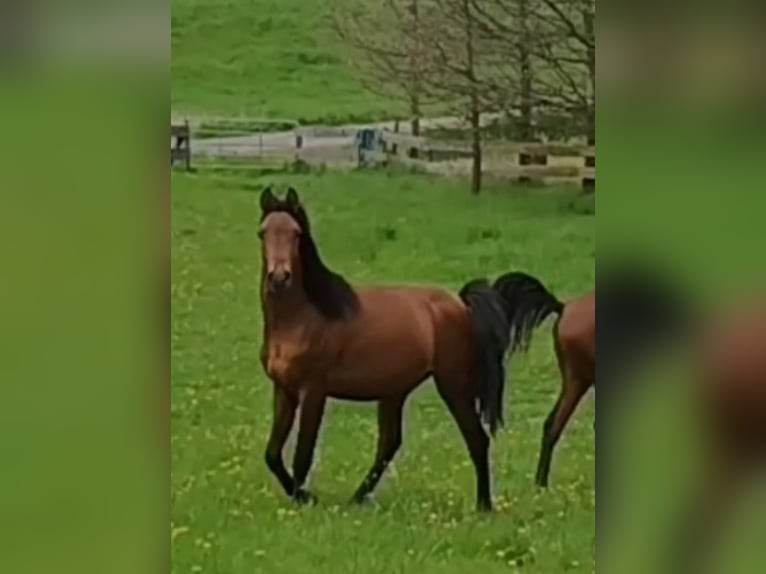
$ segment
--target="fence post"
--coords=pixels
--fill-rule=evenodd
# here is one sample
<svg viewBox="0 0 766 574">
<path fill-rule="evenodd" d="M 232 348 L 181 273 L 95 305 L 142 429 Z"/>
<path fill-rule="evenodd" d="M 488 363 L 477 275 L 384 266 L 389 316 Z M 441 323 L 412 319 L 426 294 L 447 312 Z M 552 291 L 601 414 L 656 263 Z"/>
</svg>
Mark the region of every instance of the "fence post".
<svg viewBox="0 0 766 574">
<path fill-rule="evenodd" d="M 295 147 L 296 145 L 296 160 L 300 160 L 301 158 L 301 151 L 303 144 L 303 136 L 300 132 L 296 132 Z"/>
<path fill-rule="evenodd" d="M 185 167 L 186 171 L 191 171 L 191 132 L 189 122 L 187 118 L 184 123 L 186 135 L 185 160 Z"/>
<path fill-rule="evenodd" d="M 185 120 L 183 124 L 179 124 L 173 125 L 171 121 L 171 168 L 181 161 L 186 171 L 191 171 L 191 130 L 188 120 Z"/>
<path fill-rule="evenodd" d="M 582 179 L 581 186 L 582 184 L 582 190 L 584 194 L 591 194 L 595 193 L 595 172 L 592 178 L 588 173 Z M 586 170 L 589 168 L 595 168 L 596 163 L 595 160 L 595 147 L 593 152 L 588 151 L 585 155 L 585 164 Z"/>
<path fill-rule="evenodd" d="M 391 149 L 390 151 L 391 155 L 396 155 L 398 150 L 398 146 L 396 142 L 391 145 Z M 396 119 L 394 125 L 394 133 L 398 134 L 400 130 L 400 123 L 398 119 Z"/>
<path fill-rule="evenodd" d="M 518 155 L 518 163 L 521 168 L 525 166 L 534 165 L 548 166 L 548 157 L 547 153 L 532 153 L 527 149 L 522 149 Z M 526 175 L 520 175 L 517 179 L 518 183 L 526 184 L 532 182 L 532 178 Z"/>
</svg>

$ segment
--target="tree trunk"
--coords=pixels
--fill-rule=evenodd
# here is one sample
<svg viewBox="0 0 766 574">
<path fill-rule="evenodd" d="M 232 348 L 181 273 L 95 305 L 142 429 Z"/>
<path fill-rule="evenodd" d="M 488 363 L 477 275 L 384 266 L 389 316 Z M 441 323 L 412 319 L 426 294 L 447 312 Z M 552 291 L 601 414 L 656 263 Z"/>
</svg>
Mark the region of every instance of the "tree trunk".
<svg viewBox="0 0 766 574">
<path fill-rule="evenodd" d="M 411 125 L 411 134 L 416 137 L 420 136 L 420 111 L 419 98 L 417 93 L 412 93 L 410 99 Z M 410 158 L 418 158 L 418 148 L 414 147 L 410 151 Z"/>
<path fill-rule="evenodd" d="M 518 139 L 523 142 L 532 142 L 534 137 L 532 126 L 532 72 L 531 65 L 529 24 L 528 19 L 528 0 L 518 0 L 520 33 L 519 48 L 520 107 L 519 130 Z M 518 159 L 520 166 L 527 166 L 539 161 L 539 158 L 533 158 L 529 153 L 521 152 Z M 529 183 L 531 179 L 527 176 L 519 176 L 518 183 Z"/>
<path fill-rule="evenodd" d="M 482 148 L 480 114 L 481 113 L 479 87 L 476 75 L 473 18 L 470 0 L 463 0 L 462 5 L 463 15 L 465 19 L 465 49 L 467 78 L 470 82 L 469 101 L 470 108 L 469 113 L 472 141 L 472 166 L 471 193 L 475 195 L 480 194 L 482 182 Z"/>
<path fill-rule="evenodd" d="M 421 111 L 420 107 L 421 83 L 419 60 L 421 56 L 420 36 L 421 32 L 420 27 L 420 17 L 419 13 L 418 0 L 411 0 L 410 5 L 410 12 L 413 19 L 415 44 L 410 56 L 410 68 L 412 75 L 412 87 L 410 95 L 411 129 L 412 136 L 420 137 L 420 123 Z M 416 156 L 418 151 L 415 151 Z"/>
<path fill-rule="evenodd" d="M 471 111 L 470 118 L 472 138 L 472 168 L 471 193 L 477 195 L 480 193 L 482 184 L 482 147 L 481 136 L 480 113 L 478 95 L 474 89 L 471 95 Z"/>
<path fill-rule="evenodd" d="M 420 128 L 420 113 L 416 103 L 413 103 L 412 110 L 413 115 L 411 122 L 411 129 L 412 135 L 417 137 L 420 136 L 421 131 Z"/>
<path fill-rule="evenodd" d="M 519 0 L 519 18 L 521 29 L 521 38 L 519 44 L 520 100 L 520 115 L 519 134 L 521 141 L 528 142 L 532 141 L 533 137 L 532 128 L 532 71 L 530 49 L 530 38 L 528 16 L 528 0 Z"/>
<path fill-rule="evenodd" d="M 585 10 L 583 13 L 583 19 L 586 37 L 593 40 L 587 50 L 587 58 L 589 90 L 586 113 L 586 127 L 587 145 L 595 147 L 596 137 L 595 96 L 596 71 L 595 54 L 594 12 Z M 585 177 L 582 182 L 583 192 L 587 194 L 591 194 L 595 193 L 595 177 Z M 595 168 L 595 155 L 586 157 L 585 166 Z"/>
</svg>

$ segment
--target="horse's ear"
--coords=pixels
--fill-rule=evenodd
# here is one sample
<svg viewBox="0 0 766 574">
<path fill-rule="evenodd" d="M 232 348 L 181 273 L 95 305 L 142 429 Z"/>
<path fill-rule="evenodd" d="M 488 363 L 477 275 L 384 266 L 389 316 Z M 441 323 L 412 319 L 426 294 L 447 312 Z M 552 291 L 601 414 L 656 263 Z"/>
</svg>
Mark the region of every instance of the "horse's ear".
<svg viewBox="0 0 766 574">
<path fill-rule="evenodd" d="M 292 207 L 300 207 L 300 200 L 297 192 L 294 188 L 290 187 L 287 194 L 286 199 L 288 204 Z"/>
<path fill-rule="evenodd" d="M 273 210 L 277 204 L 278 200 L 274 195 L 271 189 L 271 186 L 268 186 L 262 191 L 260 199 L 260 206 L 263 213 L 267 213 Z"/>
</svg>

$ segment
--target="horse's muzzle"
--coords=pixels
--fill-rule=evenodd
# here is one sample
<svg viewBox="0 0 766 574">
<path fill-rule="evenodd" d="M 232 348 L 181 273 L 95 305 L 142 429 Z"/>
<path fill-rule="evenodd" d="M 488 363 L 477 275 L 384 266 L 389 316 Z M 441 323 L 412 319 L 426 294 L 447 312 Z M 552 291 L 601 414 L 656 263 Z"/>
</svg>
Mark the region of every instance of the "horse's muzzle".
<svg viewBox="0 0 766 574">
<path fill-rule="evenodd" d="M 275 270 L 267 274 L 267 284 L 268 290 L 272 293 L 280 293 L 288 289 L 291 285 L 292 281 L 292 277 L 290 272 L 286 270 Z"/>
</svg>

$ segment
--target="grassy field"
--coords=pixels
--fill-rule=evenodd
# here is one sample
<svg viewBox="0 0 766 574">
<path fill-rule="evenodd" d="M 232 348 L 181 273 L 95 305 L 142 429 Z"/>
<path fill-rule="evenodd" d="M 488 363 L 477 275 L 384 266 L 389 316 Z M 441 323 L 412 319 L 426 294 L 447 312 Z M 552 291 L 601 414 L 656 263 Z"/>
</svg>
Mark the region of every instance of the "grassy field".
<svg viewBox="0 0 766 574">
<path fill-rule="evenodd" d="M 513 572 L 548 574 L 595 571 L 593 402 L 586 401 L 564 437 L 554 465 L 551 490 L 541 493 L 532 485 L 542 423 L 560 386 L 551 346 L 550 326 L 541 329 L 528 356 L 513 365 L 506 406 L 508 427 L 497 435 L 492 452 L 496 514 L 482 517 L 474 512 L 474 473 L 459 433 L 429 381 L 408 401 L 404 446 L 369 506 L 357 508 L 346 503 L 371 463 L 377 434 L 375 406 L 332 402 L 326 416 L 310 483 L 320 505 L 297 509 L 285 498 L 262 460 L 271 419 L 271 386 L 258 361 L 261 327 L 258 291 L 260 256 L 256 233 L 259 193 L 264 183 L 293 184 L 304 196 L 324 258 L 355 283 L 425 283 L 454 290 L 471 278 L 523 268 L 540 277 L 562 298 L 581 293 L 593 285 L 595 238 L 593 217 L 573 214 L 568 208 L 574 191 L 489 189 L 481 198 L 470 197 L 461 183 L 412 175 L 375 172 L 255 176 L 200 173 L 173 175 L 172 268 L 172 572 L 326 574 Z"/>
<path fill-rule="evenodd" d="M 315 0 L 172 0 L 172 108 L 175 114 L 210 115 L 243 115 L 300 120 L 304 123 L 338 123 L 388 118 L 399 110 L 396 105 L 363 89 L 344 49 L 327 31 L 324 18 L 326 3 Z"/>
</svg>

